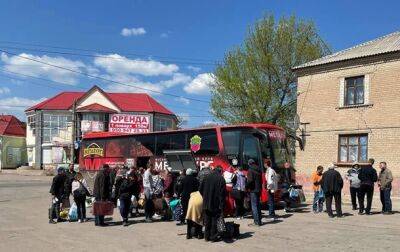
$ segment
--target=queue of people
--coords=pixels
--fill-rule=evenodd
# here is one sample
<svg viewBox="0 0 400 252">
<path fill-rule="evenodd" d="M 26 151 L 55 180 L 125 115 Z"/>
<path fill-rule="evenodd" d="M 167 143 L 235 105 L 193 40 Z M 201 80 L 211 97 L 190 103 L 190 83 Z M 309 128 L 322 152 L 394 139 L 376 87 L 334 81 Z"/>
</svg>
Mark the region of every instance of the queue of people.
<svg viewBox="0 0 400 252">
<path fill-rule="evenodd" d="M 264 160 L 262 165 L 257 164 L 255 160 L 249 159 L 247 163 L 248 168 L 245 172 L 241 166 L 233 170 L 228 182 L 221 167 L 206 167 L 198 171 L 194 169 L 183 170 L 178 176 L 174 176 L 170 171 L 157 172 L 149 162 L 146 168 L 122 167 L 111 169 L 108 165 L 104 165 L 98 172 L 94 180 L 93 193 L 89 188 L 81 173 L 74 171 L 72 164 L 67 171 L 59 167 L 51 185 L 52 203 L 49 213 L 50 224 L 63 221 L 60 215 L 60 208 L 69 205 L 69 198 L 71 194 L 77 209 L 77 219 L 79 223 L 87 221 L 86 214 L 86 198 L 91 195 L 95 200 L 94 205 L 101 202 L 108 203 L 99 207 L 113 207 L 118 204 L 123 226 L 129 226 L 129 216 L 134 216 L 134 210 L 138 214 L 139 205 L 144 208 L 145 222 L 152 222 L 155 215 L 161 214 L 162 220 L 171 220 L 174 215 L 171 211 L 170 203 L 175 200 L 179 200 L 181 208 L 177 225 L 187 225 L 187 239 L 196 238 L 208 241 L 219 241 L 222 237 L 221 225 L 224 225 L 224 211 L 228 202 L 227 196 L 234 199 L 235 217 L 240 220 L 245 216 L 247 209 L 251 210 L 253 221 L 249 226 L 254 226 L 258 227 L 262 225 L 261 205 L 260 198 L 264 185 L 268 196 L 268 215 L 272 220 L 276 220 L 275 207 L 275 194 L 280 183 L 281 197 L 285 204 L 285 210 L 289 212 L 292 206 L 291 192 L 294 185 L 293 169 L 289 163 L 285 163 L 282 170 L 278 173 L 271 165 L 270 160 Z M 385 162 L 379 164 L 380 169 L 379 176 L 373 166 L 375 160 L 371 159 L 368 166 L 362 166 L 354 164 L 345 177 L 349 182 L 352 206 L 353 210 L 358 210 L 360 215 L 370 215 L 375 183 L 378 183 L 383 214 L 392 214 L 392 207 L 390 195 L 393 177 Z M 344 182 L 335 165 L 331 163 L 325 172 L 323 166 L 318 166 L 311 176 L 313 192 L 314 191 L 312 209 L 314 213 L 322 213 L 325 204 L 328 217 L 335 218 L 332 206 L 334 200 L 336 215 L 339 219 L 343 216 L 342 207 L 342 191 Z M 105 222 L 105 214 L 100 211 L 94 214 L 96 226 L 108 226 Z M 250 197 L 250 204 L 245 208 L 245 201 Z M 227 191 L 227 183 L 231 184 L 232 191 Z M 366 205 L 363 203 L 366 197 Z"/>
<path fill-rule="evenodd" d="M 354 211 L 358 210 L 358 215 L 371 215 L 371 211 L 375 184 L 377 182 L 380 193 L 380 198 L 382 205 L 382 214 L 393 214 L 392 210 L 391 193 L 393 177 L 391 172 L 387 167 L 387 162 L 380 162 L 379 166 L 380 170 L 379 175 L 373 167 L 375 160 L 369 158 L 368 165 L 361 166 L 357 163 L 352 165 L 352 168 L 348 170 L 345 177 L 349 182 L 351 204 Z M 335 169 L 337 168 L 334 164 L 330 164 L 327 171 L 323 172 L 323 166 L 318 166 L 316 170 L 312 175 L 311 178 L 313 185 L 314 197 L 312 209 L 315 214 L 323 211 L 323 204 L 326 200 L 326 211 L 329 217 L 333 218 L 332 203 L 334 198 L 335 202 L 336 216 L 339 218 L 343 216 L 342 209 L 342 201 L 341 196 L 344 183 L 341 174 Z"/>
</svg>

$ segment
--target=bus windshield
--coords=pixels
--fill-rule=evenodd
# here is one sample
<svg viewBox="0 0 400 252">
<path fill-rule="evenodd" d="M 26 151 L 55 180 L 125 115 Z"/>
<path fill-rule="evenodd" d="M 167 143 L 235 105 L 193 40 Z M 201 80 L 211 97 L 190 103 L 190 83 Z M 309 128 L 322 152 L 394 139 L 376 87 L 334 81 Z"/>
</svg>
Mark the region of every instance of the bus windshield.
<svg viewBox="0 0 400 252">
<path fill-rule="evenodd" d="M 263 158 L 269 159 L 273 160 L 272 164 L 274 168 L 282 168 L 284 163 L 289 161 L 288 152 L 286 146 L 286 137 L 284 132 L 279 130 L 262 130 L 262 131 L 268 139 L 265 139 L 260 142 L 261 146 L 262 154 Z"/>
</svg>

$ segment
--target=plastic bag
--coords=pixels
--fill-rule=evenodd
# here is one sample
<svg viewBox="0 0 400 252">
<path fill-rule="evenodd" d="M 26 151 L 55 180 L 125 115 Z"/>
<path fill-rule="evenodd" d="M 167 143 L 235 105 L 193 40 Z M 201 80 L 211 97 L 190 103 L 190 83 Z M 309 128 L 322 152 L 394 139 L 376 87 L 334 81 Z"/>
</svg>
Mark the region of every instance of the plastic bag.
<svg viewBox="0 0 400 252">
<path fill-rule="evenodd" d="M 68 215 L 69 222 L 70 221 L 76 221 L 78 220 L 77 207 L 76 203 L 74 202 L 69 210 Z"/>
<path fill-rule="evenodd" d="M 293 188 L 289 189 L 289 197 L 293 199 L 297 199 L 299 196 L 299 191 L 296 189 Z"/>
<path fill-rule="evenodd" d="M 135 196 L 134 195 L 131 197 L 132 207 L 135 208 L 138 206 L 138 202 Z"/>
</svg>

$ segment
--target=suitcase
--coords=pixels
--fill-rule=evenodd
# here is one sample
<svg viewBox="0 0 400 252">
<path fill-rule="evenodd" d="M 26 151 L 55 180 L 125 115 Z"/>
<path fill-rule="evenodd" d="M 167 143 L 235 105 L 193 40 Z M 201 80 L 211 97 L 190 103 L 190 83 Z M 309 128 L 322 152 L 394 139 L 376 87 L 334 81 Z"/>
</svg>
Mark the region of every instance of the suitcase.
<svg viewBox="0 0 400 252">
<path fill-rule="evenodd" d="M 92 214 L 96 216 L 102 216 L 113 215 L 114 208 L 114 204 L 112 202 L 108 201 L 97 201 L 93 203 L 92 210 Z"/>
</svg>

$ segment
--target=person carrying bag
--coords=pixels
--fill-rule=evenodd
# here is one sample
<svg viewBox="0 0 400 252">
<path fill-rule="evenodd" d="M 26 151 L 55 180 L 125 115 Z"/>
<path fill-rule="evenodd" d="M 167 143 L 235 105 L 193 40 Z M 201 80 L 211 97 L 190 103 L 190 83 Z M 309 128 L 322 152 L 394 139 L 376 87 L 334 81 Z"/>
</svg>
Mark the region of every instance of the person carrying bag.
<svg viewBox="0 0 400 252">
<path fill-rule="evenodd" d="M 75 176 L 75 177 L 72 183 L 72 195 L 73 195 L 77 210 L 77 218 L 79 223 L 84 222 L 86 219 L 86 197 L 91 195 L 87 188 L 87 184 L 83 176 L 79 171 Z"/>
</svg>

